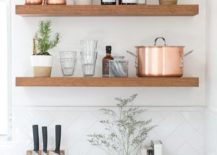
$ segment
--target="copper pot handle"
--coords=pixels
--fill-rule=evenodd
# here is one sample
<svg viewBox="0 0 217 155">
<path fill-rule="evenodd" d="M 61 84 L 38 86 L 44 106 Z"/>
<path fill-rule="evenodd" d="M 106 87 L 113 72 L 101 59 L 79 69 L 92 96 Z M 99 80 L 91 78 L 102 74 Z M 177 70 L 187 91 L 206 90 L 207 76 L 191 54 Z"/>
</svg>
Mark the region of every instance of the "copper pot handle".
<svg viewBox="0 0 217 155">
<path fill-rule="evenodd" d="M 154 41 L 154 46 L 158 45 L 157 44 L 157 42 L 159 39 L 163 40 L 164 44 L 165 47 L 166 45 L 166 39 L 163 37 L 157 37 Z"/>
<path fill-rule="evenodd" d="M 132 52 L 128 50 L 126 52 L 136 58 L 135 63 L 135 68 L 138 69 L 138 59 L 137 61 L 138 56 Z"/>
<path fill-rule="evenodd" d="M 127 53 L 135 57 L 137 57 L 137 55 L 132 52 L 128 50 L 126 50 Z"/>
<path fill-rule="evenodd" d="M 193 53 L 195 51 L 193 50 L 189 51 L 188 52 L 184 54 L 184 57 L 181 57 L 180 58 L 180 67 L 184 67 L 184 58 L 185 57 Z"/>
<path fill-rule="evenodd" d="M 189 51 L 188 52 L 184 54 L 184 58 L 185 57 L 193 53 L 195 51 L 193 50 Z"/>
</svg>

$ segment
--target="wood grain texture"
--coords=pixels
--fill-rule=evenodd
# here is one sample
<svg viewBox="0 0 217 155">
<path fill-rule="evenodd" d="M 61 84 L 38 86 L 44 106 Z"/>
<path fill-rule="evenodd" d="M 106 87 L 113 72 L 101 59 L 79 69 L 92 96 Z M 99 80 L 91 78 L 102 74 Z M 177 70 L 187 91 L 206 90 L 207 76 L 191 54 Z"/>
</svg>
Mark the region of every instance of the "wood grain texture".
<svg viewBox="0 0 217 155">
<path fill-rule="evenodd" d="M 161 5 L 107 5 L 103 5 L 105 6 L 97 5 L 44 5 L 46 6 L 38 5 L 16 5 L 16 13 L 17 15 L 26 16 L 193 16 L 198 14 L 199 12 L 199 5 L 175 5 L 171 6 Z"/>
<path fill-rule="evenodd" d="M 34 87 L 32 86 L 40 87 L 38 86 L 55 87 L 198 87 L 199 85 L 199 78 L 195 77 L 185 77 L 181 78 L 171 77 L 154 77 L 136 78 L 138 77 L 132 78 L 108 78 L 94 77 L 90 78 L 78 77 L 56 77 L 48 78 L 28 77 L 17 77 L 16 80 L 16 86 L 29 87 Z"/>
<path fill-rule="evenodd" d="M 35 155 L 35 154 L 32 150 L 28 150 L 27 153 L 27 155 Z M 47 155 L 53 155 L 54 153 L 53 152 L 55 151 L 51 150 L 48 150 L 48 151 Z M 60 155 L 65 155 L 65 151 L 63 150 L 61 150 L 60 153 Z M 43 155 L 43 151 L 40 150 L 38 153 L 38 155 Z"/>
<path fill-rule="evenodd" d="M 52 150 L 49 150 L 47 155 L 56 155 L 54 152 L 54 150 L 50 151 Z M 61 150 L 59 155 L 65 155 L 65 151 L 63 150 Z"/>
<path fill-rule="evenodd" d="M 36 155 L 38 153 L 33 152 L 35 151 L 29 150 L 27 151 L 27 155 Z M 42 155 L 42 151 L 40 151 L 39 150 L 38 155 Z"/>
</svg>

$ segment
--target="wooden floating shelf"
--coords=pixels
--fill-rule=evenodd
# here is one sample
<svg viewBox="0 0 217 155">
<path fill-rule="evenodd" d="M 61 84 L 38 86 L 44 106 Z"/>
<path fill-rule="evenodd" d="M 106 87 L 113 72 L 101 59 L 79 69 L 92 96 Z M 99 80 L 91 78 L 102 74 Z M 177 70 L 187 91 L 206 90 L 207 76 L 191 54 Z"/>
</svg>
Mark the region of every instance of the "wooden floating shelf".
<svg viewBox="0 0 217 155">
<path fill-rule="evenodd" d="M 199 85 L 199 78 L 195 77 L 184 77 L 180 78 L 172 77 L 156 77 L 136 78 L 138 77 L 132 78 L 108 78 L 94 77 L 90 78 L 86 77 L 57 77 L 45 78 L 25 77 L 17 77 L 16 80 L 16 86 L 27 87 L 35 87 L 33 86 L 40 87 L 40 86 L 47 87 L 198 87 Z"/>
<path fill-rule="evenodd" d="M 102 5 L 50 5 L 16 5 L 16 13 L 17 15 L 26 16 L 193 16 L 198 14 L 199 12 L 199 5 L 174 5 L 170 6 L 160 5 Z"/>
</svg>

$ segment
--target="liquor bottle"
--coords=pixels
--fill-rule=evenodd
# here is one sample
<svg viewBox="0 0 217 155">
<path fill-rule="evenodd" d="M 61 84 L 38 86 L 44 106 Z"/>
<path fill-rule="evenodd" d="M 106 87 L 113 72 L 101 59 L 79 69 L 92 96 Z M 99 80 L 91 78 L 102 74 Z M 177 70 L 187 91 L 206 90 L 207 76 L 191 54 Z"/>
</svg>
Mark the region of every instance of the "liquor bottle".
<svg viewBox="0 0 217 155">
<path fill-rule="evenodd" d="M 116 0 L 101 0 L 101 5 L 116 5 Z"/>
<path fill-rule="evenodd" d="M 137 4 L 137 0 L 119 0 L 119 4 L 122 5 L 136 5 Z"/>
<path fill-rule="evenodd" d="M 112 60 L 113 60 L 113 58 L 111 54 L 112 48 L 111 46 L 106 46 L 106 56 L 103 58 L 102 63 L 102 73 L 103 77 L 109 77 L 109 61 Z"/>
<path fill-rule="evenodd" d="M 36 52 L 36 40 L 37 39 L 33 38 L 33 55 L 34 55 L 38 54 Z"/>
</svg>

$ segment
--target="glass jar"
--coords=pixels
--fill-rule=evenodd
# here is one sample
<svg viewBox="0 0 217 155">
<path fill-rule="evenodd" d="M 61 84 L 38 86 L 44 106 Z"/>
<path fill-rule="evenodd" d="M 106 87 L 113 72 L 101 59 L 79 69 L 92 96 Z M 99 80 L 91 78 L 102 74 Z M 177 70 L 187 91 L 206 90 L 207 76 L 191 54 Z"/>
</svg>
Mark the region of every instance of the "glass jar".
<svg viewBox="0 0 217 155">
<path fill-rule="evenodd" d="M 109 77 L 128 77 L 128 61 L 127 59 L 126 61 L 124 56 L 115 56 L 114 59 L 109 61 Z"/>
</svg>

